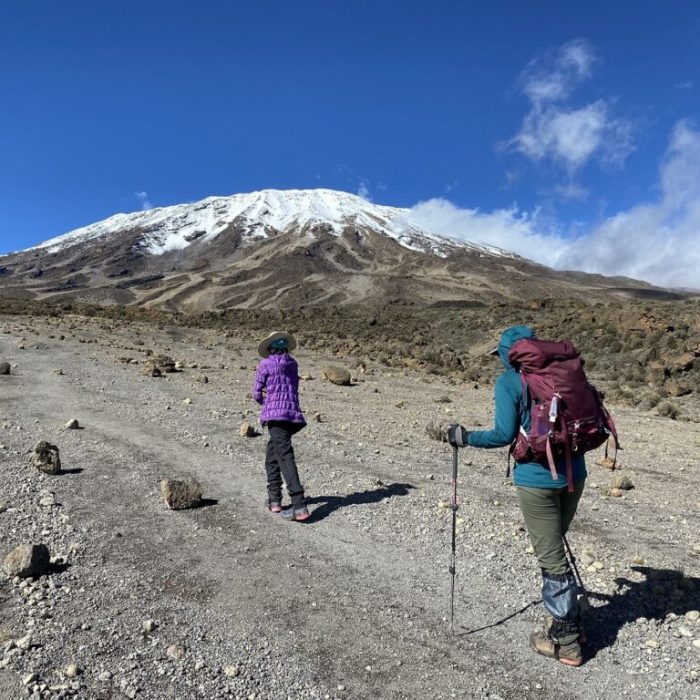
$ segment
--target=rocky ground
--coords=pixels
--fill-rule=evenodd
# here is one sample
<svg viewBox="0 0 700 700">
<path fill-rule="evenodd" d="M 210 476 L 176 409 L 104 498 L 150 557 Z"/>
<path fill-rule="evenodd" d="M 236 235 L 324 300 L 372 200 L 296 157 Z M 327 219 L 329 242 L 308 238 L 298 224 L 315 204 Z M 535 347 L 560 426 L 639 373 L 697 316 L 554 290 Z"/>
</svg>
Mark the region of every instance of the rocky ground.
<svg viewBox="0 0 700 700">
<path fill-rule="evenodd" d="M 324 381 L 321 370 L 332 358 L 301 349 L 302 399 L 310 424 L 294 441 L 313 516 L 310 524 L 287 523 L 264 510 L 263 437 L 241 437 L 239 426 L 257 415 L 249 394 L 256 358 L 253 344 L 228 333 L 65 316 L 61 318 L 0 317 L 0 361 L 9 361 L 12 373 L 0 377 L 0 558 L 21 542 L 45 543 L 53 556 L 50 570 L 38 579 L 0 578 L 0 698 L 456 698 L 700 698 L 700 525 L 699 422 L 674 420 L 611 403 L 625 447 L 618 460 L 634 488 L 615 498 L 608 494 L 614 475 L 590 459 L 588 484 L 570 538 L 592 596 L 585 666 L 573 670 L 533 654 L 526 639 L 539 617 L 539 574 L 524 531 L 513 488 L 505 478 L 505 450 L 461 452 L 455 635 L 449 628 L 450 448 L 428 436 L 426 425 L 456 419 L 471 427 L 490 423 L 492 388 L 452 383 L 443 377 L 367 364 L 348 388 Z M 158 481 L 190 474 L 203 485 L 205 500 L 197 510 L 171 511 L 163 503 Z M 31 466 L 31 451 L 40 439 L 59 446 L 63 471 L 51 477 Z M 184 369 L 159 378 L 143 375 L 148 351 L 170 354 Z M 82 429 L 63 427 L 75 417 Z"/>
</svg>

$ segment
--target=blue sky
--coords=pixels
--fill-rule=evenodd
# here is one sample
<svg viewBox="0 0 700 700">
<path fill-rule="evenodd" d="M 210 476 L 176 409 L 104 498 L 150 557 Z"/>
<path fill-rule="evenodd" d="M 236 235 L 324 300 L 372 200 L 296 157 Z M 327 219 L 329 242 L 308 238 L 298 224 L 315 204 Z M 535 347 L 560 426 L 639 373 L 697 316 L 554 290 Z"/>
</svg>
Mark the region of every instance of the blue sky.
<svg viewBox="0 0 700 700">
<path fill-rule="evenodd" d="M 119 212 L 265 188 L 327 187 L 360 193 L 378 203 L 418 208 L 427 227 L 463 237 L 483 236 L 526 255 L 533 244 L 558 248 L 540 259 L 550 264 L 573 267 L 589 247 L 569 246 L 569 241 L 591 241 L 602 248 L 615 244 L 621 215 L 649 230 L 645 242 L 653 246 L 655 232 L 698 255 L 700 192 L 693 157 L 700 142 L 700 5 L 695 2 L 602 2 L 588 2 L 336 1 L 183 2 L 178 0 L 109 2 L 2 0 L 0 18 L 0 252 L 19 249 Z M 602 249 L 591 267 L 609 273 L 619 271 L 667 283 L 645 263 L 624 267 L 625 255 L 616 257 L 613 270 Z M 638 247 L 634 231 L 625 231 L 620 250 Z M 693 272 L 670 276 L 691 287 Z"/>
</svg>

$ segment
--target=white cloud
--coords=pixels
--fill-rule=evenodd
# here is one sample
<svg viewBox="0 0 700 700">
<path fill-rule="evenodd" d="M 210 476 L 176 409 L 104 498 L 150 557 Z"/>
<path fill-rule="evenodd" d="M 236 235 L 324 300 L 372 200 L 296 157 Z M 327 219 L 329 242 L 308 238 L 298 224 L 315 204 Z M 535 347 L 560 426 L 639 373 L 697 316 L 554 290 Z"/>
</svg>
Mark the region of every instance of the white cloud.
<svg viewBox="0 0 700 700">
<path fill-rule="evenodd" d="M 366 200 L 371 201 L 370 191 L 368 184 L 365 180 L 360 180 L 360 182 L 357 191 L 357 195 Z"/>
<path fill-rule="evenodd" d="M 641 204 L 608 219 L 585 236 L 577 239 L 563 249 L 556 262 L 557 267 L 570 267 L 609 274 L 620 274 L 666 286 L 700 288 L 700 133 L 687 122 L 678 122 L 672 133 L 670 144 L 660 169 L 659 183 L 660 195 L 655 201 Z"/>
<path fill-rule="evenodd" d="M 659 172 L 659 196 L 655 199 L 614 215 L 591 229 L 578 234 L 573 238 L 563 235 L 563 228 L 555 222 L 542 220 L 538 213 L 530 214 L 514 208 L 486 213 L 473 209 L 462 209 L 444 199 L 435 199 L 416 205 L 412 210 L 412 220 L 430 232 L 497 246 L 557 269 L 573 269 L 645 280 L 660 286 L 700 288 L 700 132 L 687 121 L 682 121 L 675 126 Z"/>
<path fill-rule="evenodd" d="M 546 102 L 558 101 L 568 98 L 577 85 L 584 79 L 590 76 L 593 67 L 597 60 L 595 52 L 591 44 L 583 39 L 578 39 L 569 42 L 558 48 L 532 60 L 526 67 L 519 77 L 519 82 L 524 93 L 534 105 L 538 106 Z"/>
<path fill-rule="evenodd" d="M 587 189 L 574 182 L 570 182 L 566 184 L 555 186 L 554 193 L 562 199 L 573 200 L 583 200 L 587 198 L 589 193 Z"/>
<path fill-rule="evenodd" d="M 134 193 L 141 205 L 141 210 L 149 210 L 153 208 L 153 205 L 149 199 L 147 192 L 143 191 L 139 191 Z"/>
<path fill-rule="evenodd" d="M 611 100 L 600 99 L 582 106 L 570 106 L 567 101 L 582 81 L 590 77 L 597 58 L 592 46 L 584 40 L 580 39 L 565 44 L 557 50 L 532 61 L 521 74 L 519 81 L 522 91 L 532 104 L 530 110 L 524 118 L 519 131 L 509 142 L 509 146 L 534 161 L 550 160 L 567 171 L 571 177 L 595 157 L 606 165 L 621 166 L 633 149 L 631 122 L 612 116 Z"/>
<path fill-rule="evenodd" d="M 539 233 L 537 225 L 537 212 L 531 215 L 515 208 L 496 210 L 490 213 L 482 212 L 477 209 L 463 209 L 443 198 L 435 198 L 418 204 L 411 209 L 410 220 L 429 232 L 449 236 L 459 240 L 486 243 L 537 261 L 537 251 L 547 246 L 560 244 L 558 236 Z"/>
</svg>

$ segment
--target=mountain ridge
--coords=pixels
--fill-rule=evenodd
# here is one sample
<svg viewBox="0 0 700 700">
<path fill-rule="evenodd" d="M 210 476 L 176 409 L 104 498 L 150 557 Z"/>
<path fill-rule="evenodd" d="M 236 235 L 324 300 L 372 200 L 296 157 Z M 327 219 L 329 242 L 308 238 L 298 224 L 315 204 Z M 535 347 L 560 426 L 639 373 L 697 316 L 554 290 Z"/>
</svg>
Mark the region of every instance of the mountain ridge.
<svg viewBox="0 0 700 700">
<path fill-rule="evenodd" d="M 211 197 L 192 203 L 114 216 L 0 258 L 0 295 L 26 299 L 69 298 L 91 303 L 154 306 L 187 312 L 231 308 L 280 308 L 310 305 L 344 305 L 362 303 L 394 303 L 425 306 L 500 299 L 585 298 L 603 300 L 612 296 L 670 294 L 639 281 L 573 272 L 559 272 L 495 247 L 426 232 L 411 219 L 409 209 L 377 205 L 350 193 L 322 190 L 266 190 L 227 197 Z"/>
</svg>

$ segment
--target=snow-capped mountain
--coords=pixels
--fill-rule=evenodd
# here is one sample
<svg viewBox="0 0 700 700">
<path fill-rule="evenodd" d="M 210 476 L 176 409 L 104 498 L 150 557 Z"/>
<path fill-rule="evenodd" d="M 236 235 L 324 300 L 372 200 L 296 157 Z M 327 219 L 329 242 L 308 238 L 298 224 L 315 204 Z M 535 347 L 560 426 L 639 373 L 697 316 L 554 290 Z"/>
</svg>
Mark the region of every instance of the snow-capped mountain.
<svg viewBox="0 0 700 700">
<path fill-rule="evenodd" d="M 428 233 L 412 219 L 410 210 L 374 204 L 352 194 L 322 189 L 281 191 L 267 190 L 114 216 L 47 241 L 27 250 L 0 257 L 0 295 L 30 299 L 67 298 L 102 304 L 155 305 L 189 312 L 234 307 L 277 308 L 308 305 L 488 303 L 496 300 L 600 295 L 623 282 L 598 276 L 556 272 L 496 248 Z"/>
<path fill-rule="evenodd" d="M 308 190 L 267 190 L 224 197 L 211 197 L 194 203 L 158 208 L 127 214 L 117 214 L 107 219 L 51 239 L 31 248 L 54 253 L 80 243 L 136 229 L 144 231 L 138 245 L 146 252 L 156 255 L 186 248 L 195 241 L 210 242 L 234 224 L 245 227 L 244 239 L 249 240 L 263 239 L 293 230 L 313 234 L 313 227 L 320 226 L 324 232 L 339 235 L 349 227 L 368 229 L 389 237 L 408 249 L 444 255 L 456 248 L 469 248 L 497 255 L 507 254 L 497 248 L 476 243 L 465 243 L 447 237 L 430 234 L 412 222 L 410 209 L 377 205 L 350 193 L 324 189 Z"/>
</svg>

